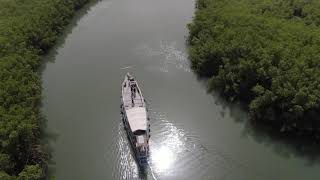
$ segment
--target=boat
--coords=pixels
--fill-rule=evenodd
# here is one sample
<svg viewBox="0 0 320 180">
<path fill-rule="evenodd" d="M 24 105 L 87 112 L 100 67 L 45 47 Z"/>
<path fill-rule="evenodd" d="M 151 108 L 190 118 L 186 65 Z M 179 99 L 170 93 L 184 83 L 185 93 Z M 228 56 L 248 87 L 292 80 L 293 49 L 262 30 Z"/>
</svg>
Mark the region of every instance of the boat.
<svg viewBox="0 0 320 180">
<path fill-rule="evenodd" d="M 139 165 L 144 166 L 148 164 L 149 149 L 150 127 L 149 118 L 148 116 L 146 104 L 140 88 L 137 82 L 133 76 L 127 73 L 124 80 L 122 84 L 121 109 L 122 120 L 124 124 L 124 127 L 126 131 L 132 148 L 137 161 Z"/>
</svg>

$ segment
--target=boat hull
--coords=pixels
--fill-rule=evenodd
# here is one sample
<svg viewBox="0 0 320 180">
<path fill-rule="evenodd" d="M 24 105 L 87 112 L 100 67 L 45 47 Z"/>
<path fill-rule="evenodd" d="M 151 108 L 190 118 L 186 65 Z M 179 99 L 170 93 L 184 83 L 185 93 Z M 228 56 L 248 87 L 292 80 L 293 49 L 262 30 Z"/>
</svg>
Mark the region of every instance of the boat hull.
<svg viewBox="0 0 320 180">
<path fill-rule="evenodd" d="M 135 157 L 140 167 L 141 166 L 146 166 L 148 163 L 149 149 L 150 127 L 149 119 L 146 106 L 145 101 L 142 95 L 141 89 L 139 87 L 137 82 L 131 75 L 127 74 L 123 83 L 122 84 L 121 109 L 121 116 L 131 147 Z"/>
</svg>

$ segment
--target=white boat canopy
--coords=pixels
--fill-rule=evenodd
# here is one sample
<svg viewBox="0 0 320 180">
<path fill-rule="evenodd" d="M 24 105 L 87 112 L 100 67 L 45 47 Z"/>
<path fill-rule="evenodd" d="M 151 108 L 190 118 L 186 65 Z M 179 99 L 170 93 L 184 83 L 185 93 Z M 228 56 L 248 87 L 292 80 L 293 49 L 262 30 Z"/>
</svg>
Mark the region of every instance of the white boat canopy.
<svg viewBox="0 0 320 180">
<path fill-rule="evenodd" d="M 135 132 L 137 130 L 147 130 L 147 115 L 145 107 L 132 107 L 134 108 L 126 109 L 126 112 L 129 124 L 132 132 Z"/>
</svg>

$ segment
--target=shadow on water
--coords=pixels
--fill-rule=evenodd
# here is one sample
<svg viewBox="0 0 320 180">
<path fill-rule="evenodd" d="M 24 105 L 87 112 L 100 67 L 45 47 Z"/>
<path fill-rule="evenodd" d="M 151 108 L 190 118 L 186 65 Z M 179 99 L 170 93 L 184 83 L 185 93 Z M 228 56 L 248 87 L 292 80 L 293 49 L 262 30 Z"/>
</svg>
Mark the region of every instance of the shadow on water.
<svg viewBox="0 0 320 180">
<path fill-rule="evenodd" d="M 139 179 L 145 180 L 146 178 L 147 180 L 148 170 L 147 168 L 149 167 L 138 167 L 138 175 Z"/>
<path fill-rule="evenodd" d="M 225 115 L 225 111 L 228 109 L 230 109 L 230 114 L 235 122 L 246 122 L 248 119 L 248 107 L 245 103 L 241 102 L 234 102 L 232 103 L 227 101 L 225 97 L 220 93 L 216 90 L 212 90 L 209 85 L 208 82 L 209 82 L 209 78 L 202 76 L 198 75 L 193 69 L 192 72 L 192 73 L 196 75 L 197 80 L 203 89 L 205 89 L 207 94 L 210 94 L 213 98 L 214 96 L 214 103 L 222 107 L 221 116 L 224 117 Z"/>
<path fill-rule="evenodd" d="M 298 158 L 302 158 L 306 161 L 305 165 L 309 166 L 320 165 L 320 145 L 312 139 L 308 139 L 308 137 L 302 137 L 292 136 L 275 131 L 267 125 L 258 122 L 246 121 L 245 123 L 245 127 L 243 131 L 243 135 L 248 137 L 249 136 L 253 138 L 257 142 L 273 149 L 276 154 L 284 158 L 288 159 L 297 157 Z"/>
<path fill-rule="evenodd" d="M 309 166 L 320 165 L 320 147 L 319 142 L 314 140 L 307 137 L 300 137 L 292 134 L 288 134 L 280 132 L 276 130 L 269 125 L 264 123 L 251 120 L 248 113 L 249 109 L 247 104 L 240 102 L 234 102 L 232 103 L 226 100 L 226 98 L 221 95 L 216 91 L 213 91 L 209 88 L 208 83 L 209 79 L 197 75 L 197 79 L 203 87 L 207 89 L 207 93 L 213 95 L 215 102 L 215 104 L 223 106 L 223 111 L 221 111 L 221 115 L 224 116 L 225 110 L 229 108 L 230 115 L 235 122 L 240 123 L 244 123 L 244 128 L 242 131 L 242 136 L 246 138 L 251 138 L 256 142 L 272 149 L 274 153 L 281 157 L 286 159 L 295 158 L 301 158 L 306 161 L 305 165 Z"/>
<path fill-rule="evenodd" d="M 92 0 L 82 8 L 77 11 L 74 16 L 70 21 L 68 25 L 64 28 L 64 30 L 57 39 L 54 46 L 49 50 L 49 52 L 42 57 L 42 61 L 43 61 L 42 65 L 39 69 L 39 71 L 40 73 L 44 72 L 47 63 L 53 63 L 55 60 L 56 56 L 58 53 L 59 49 L 63 47 L 67 36 L 72 33 L 72 30 L 76 27 L 78 23 L 91 9 L 93 7 L 102 0 Z"/>
<path fill-rule="evenodd" d="M 74 16 L 70 21 L 68 25 L 65 28 L 56 41 L 54 46 L 44 55 L 41 58 L 43 62 L 39 69 L 39 73 L 42 77 L 42 75 L 46 68 L 47 63 L 52 63 L 54 62 L 59 49 L 62 48 L 65 43 L 66 37 L 70 34 L 71 34 L 74 27 L 76 27 L 79 20 L 87 14 L 93 6 L 97 4 L 100 0 L 95 0 L 91 1 L 82 8 L 76 12 Z M 41 127 L 42 131 L 41 132 L 41 138 L 42 136 L 41 143 L 43 147 L 43 148 L 46 153 L 48 165 L 47 174 L 47 179 L 48 179 L 53 176 L 53 178 L 56 171 L 54 159 L 53 161 L 52 157 L 54 152 L 54 148 L 52 147 L 52 143 L 56 142 L 59 137 L 59 134 L 55 132 L 50 131 L 47 126 L 48 119 L 47 118 L 44 114 L 42 109 L 42 111 L 40 116 Z M 40 104 L 41 109 L 45 108 L 44 107 L 42 100 Z"/>
</svg>

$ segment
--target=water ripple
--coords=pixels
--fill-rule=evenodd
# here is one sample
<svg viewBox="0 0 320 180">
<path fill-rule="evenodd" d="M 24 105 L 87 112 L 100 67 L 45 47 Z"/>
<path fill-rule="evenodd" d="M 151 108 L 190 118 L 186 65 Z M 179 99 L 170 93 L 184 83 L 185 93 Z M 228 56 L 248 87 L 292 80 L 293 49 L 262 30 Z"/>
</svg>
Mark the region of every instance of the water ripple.
<svg viewBox="0 0 320 180">
<path fill-rule="evenodd" d="M 135 51 L 141 55 L 143 55 L 152 57 L 156 56 L 160 57 L 160 64 L 146 67 L 147 69 L 152 71 L 155 70 L 159 70 L 163 72 L 169 72 L 169 68 L 172 67 L 182 70 L 186 72 L 190 72 L 190 67 L 187 55 L 184 50 L 182 50 L 178 49 L 175 41 L 171 42 L 165 41 L 160 41 L 160 43 L 158 46 L 158 48 L 154 48 L 147 44 L 142 44 L 138 46 Z"/>
<path fill-rule="evenodd" d="M 250 168 L 247 164 L 247 162 L 239 162 L 234 159 L 232 155 L 227 154 L 219 149 L 217 145 L 206 145 L 202 143 L 198 135 L 193 132 L 189 132 L 177 124 L 172 123 L 165 113 L 158 111 L 155 109 L 150 109 L 149 112 L 151 119 L 151 129 L 150 150 L 149 167 L 143 172 L 139 169 L 133 156 L 131 148 L 125 131 L 122 123 L 119 119 L 118 127 L 114 129 L 114 134 L 118 134 L 114 138 L 114 143 L 108 148 L 110 155 L 109 159 L 111 158 L 115 158 L 113 162 L 117 162 L 113 167 L 113 179 L 129 180 L 134 179 L 215 179 L 220 180 L 227 179 L 230 175 L 234 176 L 239 172 L 250 173 L 254 177 L 261 179 L 261 174 L 254 172 L 250 172 Z"/>
</svg>

